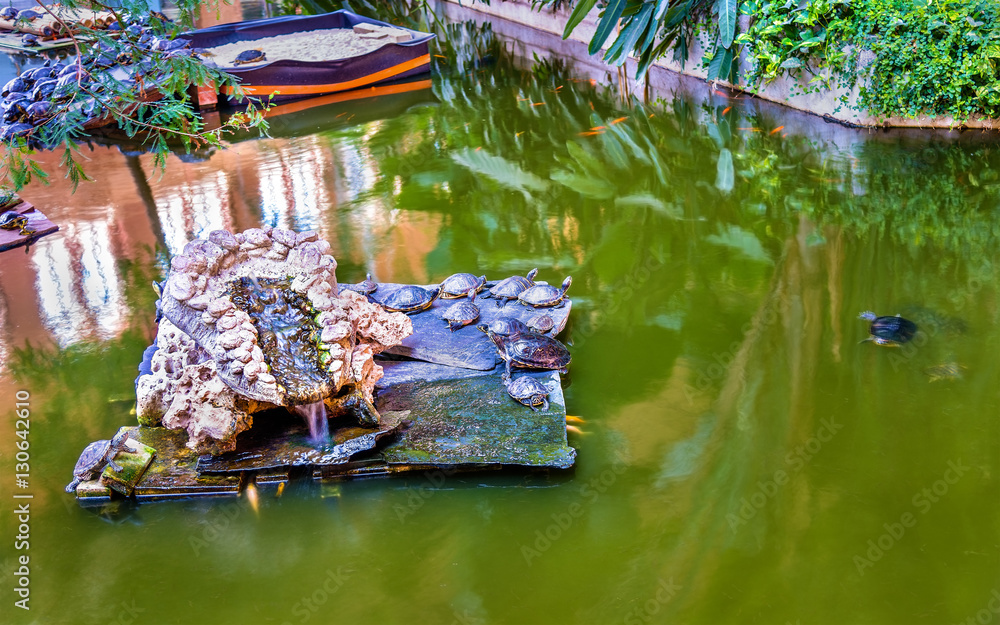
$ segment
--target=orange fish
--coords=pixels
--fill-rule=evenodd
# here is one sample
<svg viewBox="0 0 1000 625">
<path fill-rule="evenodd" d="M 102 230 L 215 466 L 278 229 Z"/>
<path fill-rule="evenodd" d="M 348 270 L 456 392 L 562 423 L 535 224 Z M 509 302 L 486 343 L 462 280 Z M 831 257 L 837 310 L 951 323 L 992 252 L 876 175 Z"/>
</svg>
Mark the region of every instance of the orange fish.
<svg viewBox="0 0 1000 625">
<path fill-rule="evenodd" d="M 610 124 L 613 125 L 620 123 L 628 118 L 626 117 L 620 117 L 611 121 Z"/>
<path fill-rule="evenodd" d="M 776 128 L 769 132 L 770 135 L 773 135 L 781 131 L 784 127 L 783 125 Z"/>
<path fill-rule="evenodd" d="M 727 114 L 731 109 L 731 105 L 730 107 L 726 107 L 722 112 L 722 114 L 723 116 Z"/>
<path fill-rule="evenodd" d="M 603 131 L 587 131 L 578 133 L 581 136 L 593 136 L 597 135 L 602 134 Z"/>
<path fill-rule="evenodd" d="M 546 103 L 544 102 L 540 102 L 538 103 L 532 103 L 532 106 L 538 106 L 543 105 Z"/>
<path fill-rule="evenodd" d="M 599 130 L 603 130 L 607 127 L 603 126 L 597 126 L 595 127 L 591 127 L 590 130 L 594 130 L 595 131 Z"/>
</svg>

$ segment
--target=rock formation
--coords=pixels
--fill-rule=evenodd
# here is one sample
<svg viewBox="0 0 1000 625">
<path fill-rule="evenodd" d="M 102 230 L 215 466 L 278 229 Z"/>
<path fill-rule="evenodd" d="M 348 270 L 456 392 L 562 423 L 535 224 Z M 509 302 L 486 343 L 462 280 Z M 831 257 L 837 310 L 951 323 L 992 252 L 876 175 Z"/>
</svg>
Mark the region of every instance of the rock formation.
<svg viewBox="0 0 1000 625">
<path fill-rule="evenodd" d="M 172 258 L 170 274 L 161 288 L 160 308 L 163 313 L 150 372 L 137 380 L 137 410 L 141 424 L 187 429 L 190 448 L 215 453 L 234 449 L 236 435 L 252 426 L 252 414 L 264 409 L 323 401 L 332 412 L 364 403 L 371 414 L 374 386 L 383 374 L 372 356 L 402 341 L 413 329 L 409 318 L 401 313 L 388 313 L 359 294 L 347 290 L 339 293 L 329 244 L 313 233 L 266 228 L 235 234 L 220 229 L 187 244 L 182 254 Z"/>
</svg>

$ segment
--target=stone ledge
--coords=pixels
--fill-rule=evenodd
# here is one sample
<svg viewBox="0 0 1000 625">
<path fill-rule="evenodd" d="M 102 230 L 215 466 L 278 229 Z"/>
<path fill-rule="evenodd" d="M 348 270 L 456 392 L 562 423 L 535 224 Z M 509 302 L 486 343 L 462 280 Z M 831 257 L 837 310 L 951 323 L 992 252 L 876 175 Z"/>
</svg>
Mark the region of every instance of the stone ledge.
<svg viewBox="0 0 1000 625">
<path fill-rule="evenodd" d="M 866 127 L 933 128 L 953 129 L 958 128 L 971 128 L 987 130 L 1000 130 L 1000 119 L 973 116 L 961 124 L 951 117 L 918 116 L 914 118 L 894 117 L 883 119 L 872 116 L 861 110 L 839 103 L 838 99 L 842 92 L 831 94 L 819 94 L 815 93 L 792 95 L 802 90 L 806 82 L 783 77 L 758 90 L 748 86 L 720 81 L 716 83 L 751 95 L 758 98 L 849 125 Z M 493 0 L 488 4 L 475 0 L 442 0 L 443 5 L 456 5 L 519 25 L 561 37 L 570 13 L 567 9 L 534 11 L 529 0 Z M 704 47 L 696 41 L 689 52 L 689 61 L 686 67 L 665 58 L 655 62 L 651 66 L 705 81 L 707 73 L 699 66 Z M 596 29 L 598 10 L 596 6 L 570 36 L 568 40 L 588 44 Z M 591 57 L 583 50 L 583 59 L 577 46 L 565 46 L 565 54 L 583 63 L 600 67 L 603 73 L 616 73 L 617 69 L 604 63 L 597 56 Z M 635 61 L 631 59 L 625 66 L 634 92 L 642 88 L 634 81 Z M 856 89 L 847 96 L 850 103 L 857 102 L 858 95 Z M 741 16 L 741 29 L 746 27 L 746 16 Z"/>
</svg>

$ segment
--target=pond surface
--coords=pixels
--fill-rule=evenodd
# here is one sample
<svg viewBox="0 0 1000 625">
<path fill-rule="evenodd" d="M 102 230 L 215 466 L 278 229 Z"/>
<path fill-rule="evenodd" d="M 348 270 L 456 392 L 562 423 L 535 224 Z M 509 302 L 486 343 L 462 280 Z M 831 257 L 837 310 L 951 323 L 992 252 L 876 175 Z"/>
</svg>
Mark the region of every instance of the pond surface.
<svg viewBox="0 0 1000 625">
<path fill-rule="evenodd" d="M 624 105 L 566 63 L 514 58 L 486 27 L 440 23 L 435 76 L 367 99 L 329 98 L 319 106 L 272 117 L 271 138 L 240 137 L 225 151 L 171 159 L 162 174 L 139 149 L 99 146 L 84 150 L 92 182 L 73 194 L 59 174 L 21 193 L 62 228 L 30 249 L 3 253 L 0 269 L 1 498 L 13 501 L 15 391 L 30 393 L 31 431 L 30 502 L 31 612 L 12 608 L 14 516 L 3 514 L 4 622 L 81 623 L 766 623 L 997 623 L 1000 588 L 1000 272 L 1000 155 L 994 133 L 955 137 L 856 132 L 849 143 L 832 144 L 782 128 L 794 114 L 725 96 Z M 548 475 L 420 476 L 319 485 L 296 483 L 279 499 L 264 496 L 256 513 L 244 499 L 159 503 L 95 514 L 63 492 L 81 448 L 133 422 L 135 370 L 155 331 L 153 281 L 188 240 L 217 228 L 240 230 L 264 224 L 317 231 L 333 245 L 340 281 L 436 282 L 459 270 L 498 278 L 540 267 L 540 278 L 556 283 L 572 274 L 571 373 L 564 379 L 569 412 L 586 420 L 568 439 L 579 452 L 574 471 Z M 864 310 L 914 319 L 921 333 L 902 349 L 868 343 Z M 40 156 L 54 172 L 59 154 Z"/>
</svg>

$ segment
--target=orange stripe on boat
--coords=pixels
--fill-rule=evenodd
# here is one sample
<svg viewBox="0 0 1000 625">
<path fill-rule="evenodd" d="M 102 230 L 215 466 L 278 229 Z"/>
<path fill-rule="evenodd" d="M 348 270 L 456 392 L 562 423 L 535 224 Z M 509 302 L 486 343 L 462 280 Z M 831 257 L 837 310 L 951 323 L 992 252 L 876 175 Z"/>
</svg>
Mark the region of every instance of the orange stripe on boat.
<svg viewBox="0 0 1000 625">
<path fill-rule="evenodd" d="M 276 105 L 263 111 L 265 117 L 296 112 L 328 104 L 351 101 L 371 97 L 396 94 L 431 88 L 432 81 L 428 80 L 392 85 L 372 87 L 368 90 L 345 93 L 336 93 L 321 97 L 296 102 L 288 104 Z M 345 111 L 335 116 L 339 118 L 347 114 Z"/>
<path fill-rule="evenodd" d="M 241 85 L 245 95 L 266 96 L 279 91 L 281 96 L 291 95 L 303 95 L 318 94 L 353 89 L 387 79 L 430 63 L 430 55 L 426 54 L 374 73 L 352 80 L 337 83 L 302 85 Z M 228 95 L 233 95 L 233 89 L 228 87 L 223 90 Z"/>
</svg>

